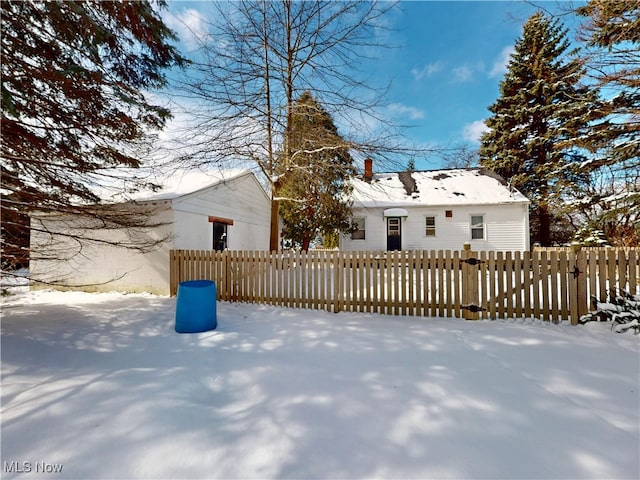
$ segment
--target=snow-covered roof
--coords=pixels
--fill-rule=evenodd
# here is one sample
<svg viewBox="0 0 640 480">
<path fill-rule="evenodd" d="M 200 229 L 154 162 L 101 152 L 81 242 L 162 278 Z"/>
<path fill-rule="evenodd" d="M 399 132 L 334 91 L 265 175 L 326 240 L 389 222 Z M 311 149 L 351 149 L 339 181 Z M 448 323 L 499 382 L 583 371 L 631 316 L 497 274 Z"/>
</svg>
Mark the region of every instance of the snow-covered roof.
<svg viewBox="0 0 640 480">
<path fill-rule="evenodd" d="M 162 189 L 152 194 L 147 194 L 135 200 L 140 201 L 163 200 L 170 200 L 205 189 L 220 183 L 226 182 L 247 174 L 252 172 L 246 169 L 230 169 L 228 170 L 220 170 L 202 171 L 198 170 L 190 171 L 175 172 L 171 175 L 161 180 Z"/>
<path fill-rule="evenodd" d="M 507 184 L 504 179 L 490 170 L 482 168 L 454 169 L 408 172 L 382 173 L 373 174 L 371 180 L 367 181 L 360 177 L 352 179 L 354 207 L 376 207 L 380 208 L 397 207 L 488 204 L 528 203 L 528 199 L 521 193 Z"/>
</svg>

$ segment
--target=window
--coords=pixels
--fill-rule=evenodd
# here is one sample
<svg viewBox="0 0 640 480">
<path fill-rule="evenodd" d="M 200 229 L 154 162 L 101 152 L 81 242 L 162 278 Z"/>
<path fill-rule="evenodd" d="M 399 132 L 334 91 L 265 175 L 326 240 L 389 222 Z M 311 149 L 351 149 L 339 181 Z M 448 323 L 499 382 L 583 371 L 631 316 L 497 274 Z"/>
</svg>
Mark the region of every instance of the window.
<svg viewBox="0 0 640 480">
<path fill-rule="evenodd" d="M 356 230 L 352 233 L 351 238 L 353 240 L 364 240 L 365 238 L 365 218 L 353 218 L 353 223 L 356 227 Z"/>
<path fill-rule="evenodd" d="M 400 236 L 400 218 L 389 217 L 388 220 L 388 233 L 387 231 L 388 236 Z"/>
<path fill-rule="evenodd" d="M 227 246 L 227 230 L 228 224 L 220 222 L 213 222 L 213 250 L 217 251 L 221 251 L 226 250 Z"/>
<path fill-rule="evenodd" d="M 475 240 L 480 239 L 484 239 L 484 215 L 471 215 L 471 238 Z"/>
<path fill-rule="evenodd" d="M 433 216 L 426 216 L 425 229 L 425 235 L 428 236 L 435 236 L 436 234 L 436 230 L 435 217 Z"/>
<path fill-rule="evenodd" d="M 209 216 L 209 222 L 213 224 L 213 244 L 212 246 L 213 250 L 220 251 L 226 250 L 228 247 L 228 227 L 233 225 L 234 221 L 230 219 L 212 216 Z"/>
</svg>

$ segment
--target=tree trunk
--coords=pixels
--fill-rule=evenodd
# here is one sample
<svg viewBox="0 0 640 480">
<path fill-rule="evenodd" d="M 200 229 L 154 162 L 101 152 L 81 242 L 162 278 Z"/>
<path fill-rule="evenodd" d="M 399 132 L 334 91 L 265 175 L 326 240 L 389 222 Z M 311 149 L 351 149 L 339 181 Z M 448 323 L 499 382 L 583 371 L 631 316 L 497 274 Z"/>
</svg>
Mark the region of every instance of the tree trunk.
<svg viewBox="0 0 640 480">
<path fill-rule="evenodd" d="M 541 204 L 538 209 L 539 227 L 539 241 L 542 246 L 551 246 L 551 235 L 550 231 L 551 227 L 551 222 L 549 210 L 547 204 Z"/>
<path fill-rule="evenodd" d="M 301 249 L 302 251 L 307 252 L 308 252 L 310 244 L 311 238 L 309 237 L 304 237 L 302 242 Z"/>
<path fill-rule="evenodd" d="M 270 235 L 270 248 L 269 246 L 271 252 L 279 252 L 279 226 L 278 222 L 279 218 L 279 201 L 272 198 L 271 203 L 271 212 Z"/>
</svg>

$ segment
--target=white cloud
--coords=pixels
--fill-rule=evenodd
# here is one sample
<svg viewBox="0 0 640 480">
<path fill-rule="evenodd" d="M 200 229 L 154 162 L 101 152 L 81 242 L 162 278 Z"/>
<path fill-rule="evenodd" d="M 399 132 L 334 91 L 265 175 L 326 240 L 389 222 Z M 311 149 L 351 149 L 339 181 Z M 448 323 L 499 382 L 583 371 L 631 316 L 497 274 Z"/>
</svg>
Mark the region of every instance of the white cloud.
<svg viewBox="0 0 640 480">
<path fill-rule="evenodd" d="M 170 12 L 164 12 L 163 17 L 166 24 L 177 33 L 181 42 L 189 49 L 195 49 L 198 45 L 201 39 L 208 34 L 206 18 L 202 13 L 194 9 L 188 8 L 176 13 Z"/>
<path fill-rule="evenodd" d="M 427 64 L 420 69 L 414 67 L 411 71 L 416 81 L 420 81 L 424 78 L 428 78 L 436 73 L 440 72 L 443 68 L 442 64 L 438 60 L 438 62 Z"/>
<path fill-rule="evenodd" d="M 417 108 L 397 103 L 389 104 L 389 111 L 393 116 L 402 117 L 407 117 L 412 120 L 416 120 L 423 119 L 425 116 L 424 111 Z"/>
<path fill-rule="evenodd" d="M 478 120 L 464 126 L 463 131 L 463 138 L 467 141 L 479 143 L 481 135 L 489 129 L 482 120 Z"/>
<path fill-rule="evenodd" d="M 481 74 L 486 71 L 485 64 L 481 61 L 473 63 L 468 62 L 458 67 L 451 69 L 452 77 L 451 81 L 455 83 L 462 83 L 474 81 L 475 77 L 479 72 Z"/>
<path fill-rule="evenodd" d="M 494 62 L 492 67 L 488 74 L 489 77 L 492 78 L 504 75 L 507 71 L 507 66 L 510 60 L 510 56 L 514 51 L 514 46 L 508 46 L 503 48 L 499 55 Z"/>
<path fill-rule="evenodd" d="M 473 71 L 468 65 L 462 65 L 464 66 L 457 67 L 452 70 L 453 76 L 453 81 L 463 83 L 461 82 L 466 82 L 472 80 L 473 75 Z"/>
</svg>

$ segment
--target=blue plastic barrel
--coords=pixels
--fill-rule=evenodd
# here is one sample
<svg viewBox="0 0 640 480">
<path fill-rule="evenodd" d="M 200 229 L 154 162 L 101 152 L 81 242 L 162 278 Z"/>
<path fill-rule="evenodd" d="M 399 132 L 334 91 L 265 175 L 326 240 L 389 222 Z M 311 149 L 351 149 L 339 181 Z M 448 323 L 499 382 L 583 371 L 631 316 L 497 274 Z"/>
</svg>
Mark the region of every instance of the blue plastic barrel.
<svg viewBox="0 0 640 480">
<path fill-rule="evenodd" d="M 208 280 L 193 280 L 179 283 L 177 294 L 176 315 L 175 330 L 179 333 L 191 333 L 202 332 L 215 329 L 217 325 L 216 302 L 216 289 L 215 282 Z"/>
</svg>

